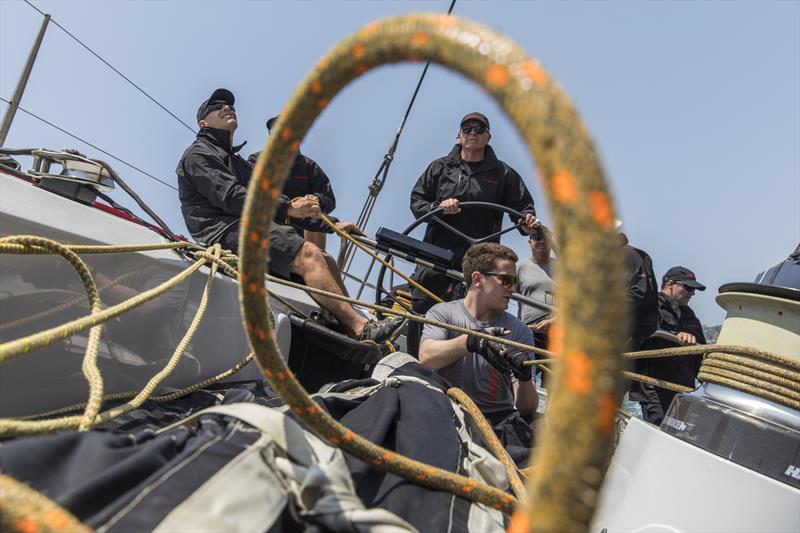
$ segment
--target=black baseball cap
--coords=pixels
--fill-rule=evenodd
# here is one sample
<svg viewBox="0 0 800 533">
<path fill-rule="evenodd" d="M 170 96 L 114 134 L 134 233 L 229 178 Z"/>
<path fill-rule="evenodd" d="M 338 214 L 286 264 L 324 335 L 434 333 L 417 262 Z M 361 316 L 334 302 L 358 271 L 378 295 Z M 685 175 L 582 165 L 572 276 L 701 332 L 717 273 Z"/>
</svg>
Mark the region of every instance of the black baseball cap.
<svg viewBox="0 0 800 533">
<path fill-rule="evenodd" d="M 676 266 L 669 269 L 664 275 L 662 279 L 662 283 L 669 281 L 679 282 L 680 283 L 700 291 L 704 291 L 706 287 L 697 281 L 694 273 L 687 268 L 680 266 Z"/>
<path fill-rule="evenodd" d="M 235 98 L 232 92 L 223 88 L 219 88 L 214 91 L 209 98 L 200 105 L 197 114 L 197 122 L 199 123 L 207 114 L 207 108 L 210 103 L 216 101 L 222 101 L 229 105 L 234 105 Z"/>
<path fill-rule="evenodd" d="M 472 121 L 476 121 L 481 123 L 488 131 L 490 128 L 489 121 L 487 117 L 483 114 L 478 112 L 473 112 L 464 116 L 460 122 L 460 126 L 463 126 L 465 122 Z"/>
<path fill-rule="evenodd" d="M 272 129 L 276 121 L 278 120 L 279 116 L 275 116 L 271 118 L 266 122 L 266 126 L 269 131 Z"/>
</svg>

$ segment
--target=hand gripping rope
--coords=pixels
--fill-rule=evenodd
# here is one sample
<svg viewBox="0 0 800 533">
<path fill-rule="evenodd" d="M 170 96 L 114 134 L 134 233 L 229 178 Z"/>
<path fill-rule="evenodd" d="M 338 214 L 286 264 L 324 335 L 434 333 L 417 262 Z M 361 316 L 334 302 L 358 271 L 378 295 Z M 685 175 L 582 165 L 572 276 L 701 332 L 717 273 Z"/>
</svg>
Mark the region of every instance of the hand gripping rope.
<svg viewBox="0 0 800 533">
<path fill-rule="evenodd" d="M 499 103 L 523 136 L 539 167 L 539 173 L 563 243 L 557 280 L 561 323 L 550 333 L 560 361 L 548 432 L 542 436 L 531 463 L 537 466 L 528 487 L 527 514 L 516 514 L 511 529 L 543 531 L 587 530 L 613 445 L 615 412 L 621 392 L 621 351 L 627 323 L 627 304 L 622 264 L 613 227 L 614 210 L 593 144 L 569 101 L 540 65 L 509 40 L 483 26 L 450 16 L 415 14 L 371 23 L 339 44 L 320 61 L 295 92 L 258 159 L 249 188 L 240 235 L 241 266 L 240 281 L 246 328 L 257 360 L 269 382 L 302 420 L 326 439 L 372 465 L 434 489 L 443 490 L 511 512 L 516 502 L 503 492 L 449 472 L 442 471 L 390 452 L 356 435 L 327 415 L 309 396 L 282 361 L 270 327 L 264 279 L 269 248 L 269 228 L 284 178 L 306 132 L 331 99 L 354 78 L 379 65 L 407 60 L 429 60 L 451 68 L 478 83 Z"/>
</svg>

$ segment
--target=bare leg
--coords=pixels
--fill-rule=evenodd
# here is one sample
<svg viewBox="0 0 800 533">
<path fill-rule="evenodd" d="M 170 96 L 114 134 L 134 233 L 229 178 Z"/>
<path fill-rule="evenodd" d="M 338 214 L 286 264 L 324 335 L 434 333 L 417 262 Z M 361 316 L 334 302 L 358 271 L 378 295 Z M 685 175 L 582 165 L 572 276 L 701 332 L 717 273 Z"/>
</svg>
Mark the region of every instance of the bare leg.
<svg viewBox="0 0 800 533">
<path fill-rule="evenodd" d="M 333 275 L 323 252 L 314 243 L 306 242 L 298 252 L 292 264 L 292 272 L 301 275 L 308 286 L 343 295 L 341 278 Z M 310 296 L 322 307 L 330 312 L 348 331 L 354 337 L 359 337 L 367 320 L 356 313 L 350 304 L 324 296 L 316 295 Z"/>
<path fill-rule="evenodd" d="M 350 296 L 344 284 L 341 273 L 335 260 L 332 255 L 326 252 L 323 252 L 323 255 L 327 264 L 328 270 L 330 271 L 331 275 L 338 283 L 342 292 L 346 296 Z"/>
</svg>

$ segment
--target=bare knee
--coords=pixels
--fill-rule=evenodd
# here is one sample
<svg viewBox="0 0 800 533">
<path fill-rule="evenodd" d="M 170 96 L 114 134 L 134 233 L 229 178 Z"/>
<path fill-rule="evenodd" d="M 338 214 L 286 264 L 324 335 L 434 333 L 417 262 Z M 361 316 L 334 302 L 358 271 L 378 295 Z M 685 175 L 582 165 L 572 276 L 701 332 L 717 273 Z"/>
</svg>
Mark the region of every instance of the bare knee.
<svg viewBox="0 0 800 533">
<path fill-rule="evenodd" d="M 292 270 L 302 276 L 310 271 L 325 267 L 327 262 L 325 256 L 326 254 L 319 249 L 316 245 L 310 242 L 306 241 L 297 253 L 292 263 Z"/>
</svg>

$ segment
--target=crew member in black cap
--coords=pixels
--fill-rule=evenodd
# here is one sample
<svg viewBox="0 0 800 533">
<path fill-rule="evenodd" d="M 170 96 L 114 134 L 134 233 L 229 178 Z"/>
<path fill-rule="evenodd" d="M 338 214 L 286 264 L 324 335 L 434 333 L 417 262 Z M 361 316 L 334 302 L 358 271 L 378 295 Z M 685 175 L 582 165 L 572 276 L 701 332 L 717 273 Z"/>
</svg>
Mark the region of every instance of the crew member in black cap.
<svg viewBox="0 0 800 533">
<path fill-rule="evenodd" d="M 700 322 L 688 304 L 696 291 L 704 291 L 706 287 L 697 281 L 695 274 L 686 267 L 676 266 L 669 269 L 662 278 L 661 291 L 658 296 L 659 315 L 658 328 L 676 335 L 681 346 L 706 343 Z M 655 358 L 643 360 L 642 372 L 654 378 L 694 388 L 702 359 L 701 355 Z M 645 420 L 655 424 L 661 423 L 676 392 L 643 384 L 644 395 L 639 400 Z M 667 341 L 657 338 L 651 338 L 643 344 L 642 349 L 655 349 L 674 346 Z"/>
<path fill-rule="evenodd" d="M 182 211 L 188 229 L 196 240 L 209 244 L 220 243 L 225 249 L 238 250 L 240 222 L 252 169 L 251 165 L 237 154 L 243 145 L 233 146 L 233 135 L 238 125 L 233 94 L 225 89 L 218 89 L 198 108 L 197 119 L 200 130 L 195 141 L 184 153 L 176 170 Z M 316 222 L 322 230 L 318 216 L 322 209 L 319 197 L 313 194 L 290 198 L 284 194 L 278 198 L 275 217 L 270 229 L 270 248 L 269 269 L 276 275 L 287 278 L 294 274 L 301 276 L 306 285 L 339 294 L 347 294 L 334 259 L 299 234 L 295 226 Z M 381 321 L 369 321 L 355 311 L 351 305 L 331 298 L 311 295 L 315 300 L 335 317 L 349 335 L 357 339 L 373 341 L 379 344 L 390 338 L 402 324 L 402 319 L 394 318 Z M 360 233 L 353 223 L 336 221 L 337 225 L 342 231 Z"/>
<path fill-rule="evenodd" d="M 489 120 L 483 113 L 473 112 L 462 117 L 457 135 L 457 142 L 448 155 L 433 161 L 418 180 L 411 192 L 410 205 L 413 215 L 418 218 L 434 209 L 442 208 L 445 222 L 470 237 L 481 238 L 499 231 L 502 223 L 502 212 L 486 209 L 473 209 L 462 214 L 459 203 L 469 201 L 491 202 L 511 208 L 523 214 L 520 231 L 529 235 L 538 224 L 532 197 L 519 174 L 507 164 L 498 159 L 489 143 L 491 137 Z M 454 265 L 460 266 L 466 251 L 470 244 L 439 224 L 428 223 L 424 241 L 455 252 Z M 416 281 L 445 300 L 450 299 L 453 280 L 444 275 L 419 266 L 415 273 Z M 415 288 L 412 299 L 414 312 L 424 314 L 435 302 Z M 420 332 L 416 321 L 409 324 L 409 353 L 416 354 Z"/>
<path fill-rule="evenodd" d="M 282 194 L 279 201 L 312 195 L 317 198 L 321 212 L 328 214 L 332 212 L 336 205 L 335 197 L 328 177 L 319 165 L 312 159 L 298 152 L 285 183 Z M 315 244 L 324 251 L 326 247 L 326 239 L 327 231 L 320 219 L 306 219 L 295 226 L 298 231 L 306 240 Z M 254 167 L 260 152 L 255 152 L 248 157 L 248 162 Z M 278 117 L 276 116 L 269 119 L 266 124 L 270 133 Z"/>
</svg>

